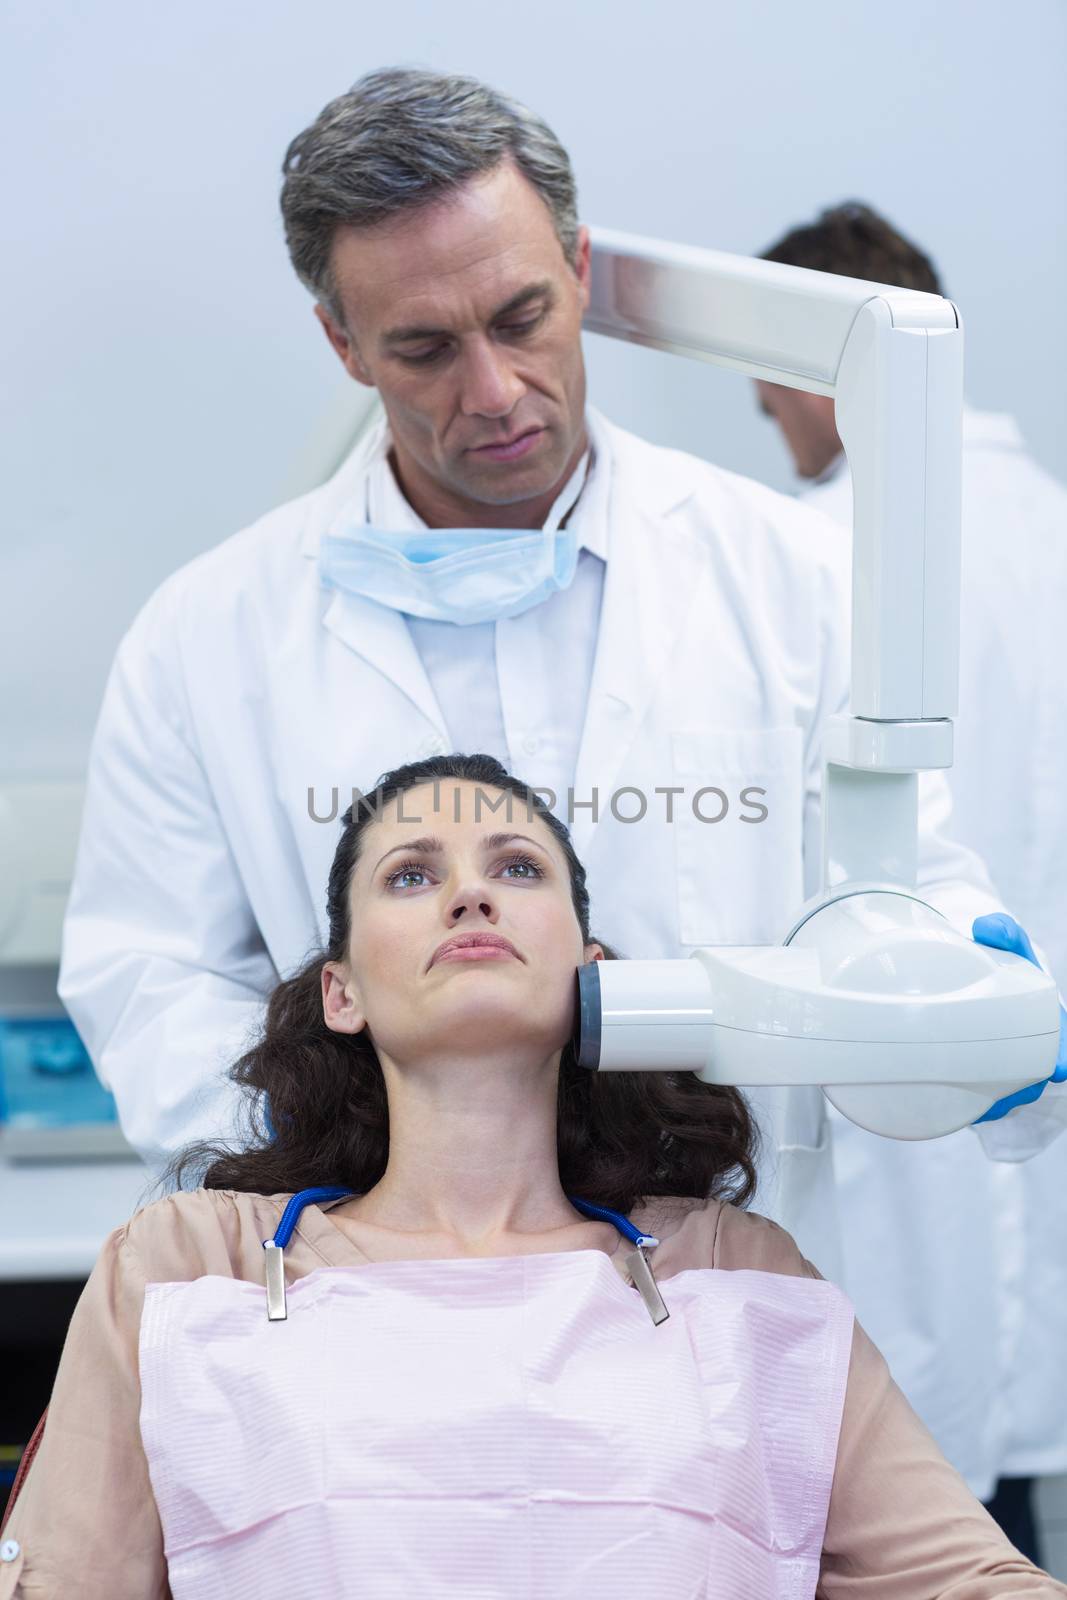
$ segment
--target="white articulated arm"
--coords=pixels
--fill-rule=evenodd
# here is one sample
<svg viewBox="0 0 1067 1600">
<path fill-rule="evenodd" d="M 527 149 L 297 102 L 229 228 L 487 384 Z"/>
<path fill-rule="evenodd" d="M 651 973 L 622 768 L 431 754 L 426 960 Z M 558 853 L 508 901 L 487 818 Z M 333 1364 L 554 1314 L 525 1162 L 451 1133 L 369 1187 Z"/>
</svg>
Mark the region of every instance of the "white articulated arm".
<svg viewBox="0 0 1067 1600">
<path fill-rule="evenodd" d="M 777 946 L 703 950 L 680 962 L 593 963 L 579 973 L 578 1059 L 599 1070 L 688 1066 L 709 1081 L 746 1085 L 821 1084 L 842 1111 L 871 1130 L 907 1138 L 936 1136 L 969 1123 L 997 1099 L 1052 1073 L 1060 1014 L 1053 980 L 1021 958 L 974 944 L 923 901 L 917 890 L 918 772 L 951 767 L 958 682 L 963 331 L 955 305 L 939 296 L 594 228 L 588 330 L 703 360 L 755 378 L 831 396 L 853 479 L 854 520 L 850 713 L 831 719 L 824 753 L 822 886 Z"/>
<path fill-rule="evenodd" d="M 755 378 L 834 397 L 836 419 L 852 472 L 854 491 L 853 608 L 851 718 L 880 725 L 843 732 L 832 758 L 864 770 L 918 770 L 951 765 L 951 718 L 957 710 L 963 333 L 955 306 L 939 296 L 594 228 L 591 296 L 586 329 L 710 362 Z M 888 722 L 908 724 L 899 733 L 880 726 Z"/>
</svg>

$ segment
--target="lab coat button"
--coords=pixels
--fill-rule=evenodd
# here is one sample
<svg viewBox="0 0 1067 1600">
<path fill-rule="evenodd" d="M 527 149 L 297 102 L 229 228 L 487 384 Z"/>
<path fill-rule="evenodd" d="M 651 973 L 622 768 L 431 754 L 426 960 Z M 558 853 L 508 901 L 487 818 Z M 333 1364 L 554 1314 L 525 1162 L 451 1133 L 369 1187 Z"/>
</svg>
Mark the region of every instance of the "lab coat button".
<svg viewBox="0 0 1067 1600">
<path fill-rule="evenodd" d="M 6 1539 L 0 1546 L 0 1561 L 6 1563 L 10 1563 L 16 1560 L 20 1552 L 20 1545 L 15 1539 Z"/>
<path fill-rule="evenodd" d="M 532 755 L 538 751 L 540 744 L 539 739 L 533 736 L 528 736 L 523 739 L 523 749 L 525 753 Z"/>
</svg>

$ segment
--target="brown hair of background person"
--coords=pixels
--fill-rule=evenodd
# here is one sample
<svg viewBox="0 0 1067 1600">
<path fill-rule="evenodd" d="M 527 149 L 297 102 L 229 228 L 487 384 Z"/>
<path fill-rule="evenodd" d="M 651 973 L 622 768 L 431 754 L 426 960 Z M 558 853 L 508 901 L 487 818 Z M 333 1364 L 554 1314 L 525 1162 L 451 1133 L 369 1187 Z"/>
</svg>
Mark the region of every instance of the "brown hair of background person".
<svg viewBox="0 0 1067 1600">
<path fill-rule="evenodd" d="M 294 1193 L 320 1184 L 340 1185 L 365 1194 L 383 1177 L 389 1155 L 389 1122 L 386 1086 L 376 1052 L 366 1032 L 341 1035 L 324 1021 L 321 975 L 324 962 L 344 960 L 351 937 L 350 886 L 367 830 L 393 798 L 439 778 L 466 781 L 515 796 L 525 813 L 537 816 L 553 834 L 567 862 L 573 907 L 584 945 L 592 944 L 585 870 L 574 851 L 568 831 L 534 791 L 486 754 L 448 754 L 410 763 L 388 772 L 345 814 L 327 888 L 328 942 L 270 994 L 262 1036 L 233 1066 L 231 1076 L 247 1093 L 248 1145 L 239 1152 L 203 1144 L 186 1149 L 172 1163 L 168 1173 L 180 1184 L 187 1174 L 203 1172 L 202 1187 L 268 1194 Z M 744 1207 L 755 1193 L 756 1126 L 739 1091 L 707 1083 L 690 1071 L 596 1072 L 578 1066 L 569 1042 L 560 1058 L 557 1105 L 557 1153 L 563 1190 L 627 1214 L 644 1196 L 706 1196 Z M 600 939 L 607 960 L 619 955 Z"/>
<path fill-rule="evenodd" d="M 813 223 L 795 227 L 762 254 L 762 259 L 940 295 L 944 293 L 936 269 L 929 257 L 868 205 L 854 199 L 823 211 Z"/>
<path fill-rule="evenodd" d="M 936 269 L 927 255 L 869 206 L 854 199 L 823 211 L 813 223 L 794 227 L 761 255 L 764 260 L 940 295 L 944 293 Z M 843 449 L 837 432 L 833 398 L 758 380 L 756 384 L 761 412 L 778 423 L 800 478 L 818 478 Z"/>
</svg>

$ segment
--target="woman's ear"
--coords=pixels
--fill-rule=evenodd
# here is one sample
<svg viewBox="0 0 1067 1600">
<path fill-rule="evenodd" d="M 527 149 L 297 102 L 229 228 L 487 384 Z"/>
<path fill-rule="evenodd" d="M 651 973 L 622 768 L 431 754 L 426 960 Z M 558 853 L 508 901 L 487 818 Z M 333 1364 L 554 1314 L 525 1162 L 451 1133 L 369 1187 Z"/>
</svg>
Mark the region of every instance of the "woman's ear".
<svg viewBox="0 0 1067 1600">
<path fill-rule="evenodd" d="M 327 1026 L 334 1031 L 350 1034 L 360 1033 L 366 1025 L 366 1018 L 362 1006 L 357 985 L 344 963 L 326 962 L 321 971 L 323 1014 Z"/>
<path fill-rule="evenodd" d="M 605 953 L 603 947 L 599 944 L 594 942 L 584 946 L 584 959 L 586 963 L 593 961 L 598 961 L 606 959 Z"/>
</svg>

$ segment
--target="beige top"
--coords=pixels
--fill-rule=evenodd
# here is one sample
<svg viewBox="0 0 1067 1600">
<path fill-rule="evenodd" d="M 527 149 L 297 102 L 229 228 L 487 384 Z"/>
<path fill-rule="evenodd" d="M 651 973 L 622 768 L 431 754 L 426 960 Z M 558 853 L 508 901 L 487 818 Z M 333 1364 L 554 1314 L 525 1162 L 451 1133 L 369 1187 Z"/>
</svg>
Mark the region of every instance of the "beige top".
<svg viewBox="0 0 1067 1600">
<path fill-rule="evenodd" d="M 264 1282 L 263 1240 L 274 1234 L 287 1198 L 202 1190 L 173 1195 L 145 1208 L 108 1238 L 72 1318 L 40 1448 L 3 1536 L 19 1546 L 14 1560 L 0 1559 L 0 1600 L 15 1596 L 57 1600 L 170 1600 L 162 1536 L 139 1431 L 138 1331 L 146 1281 L 187 1281 L 207 1273 Z M 818 1593 L 822 1600 L 1005 1600 L 1018 1596 L 1067 1597 L 1067 1587 L 1039 1572 L 1008 1541 L 950 1466 L 892 1381 L 881 1355 L 856 1327 Z M 655 1199 L 632 1210 L 630 1220 L 662 1241 L 649 1255 L 659 1281 L 691 1268 L 755 1269 L 788 1275 L 820 1276 L 776 1224 L 711 1200 Z M 371 1258 L 354 1243 L 360 1228 L 313 1205 L 305 1208 L 284 1257 L 288 1283 L 322 1266 L 359 1267 Z M 621 1235 L 611 1259 L 627 1282 L 623 1258 L 633 1247 Z"/>
</svg>

